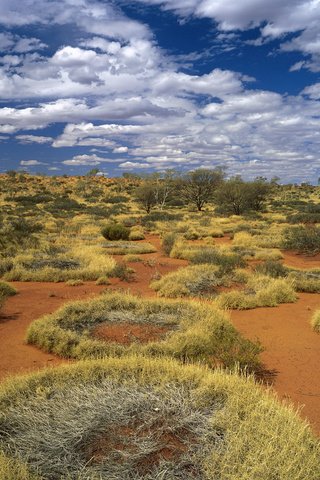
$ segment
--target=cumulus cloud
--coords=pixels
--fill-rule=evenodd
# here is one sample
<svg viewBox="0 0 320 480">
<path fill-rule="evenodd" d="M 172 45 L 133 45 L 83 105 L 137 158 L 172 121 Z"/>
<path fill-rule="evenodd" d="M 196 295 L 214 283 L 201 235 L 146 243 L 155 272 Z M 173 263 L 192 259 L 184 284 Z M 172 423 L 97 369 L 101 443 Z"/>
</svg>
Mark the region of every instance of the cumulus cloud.
<svg viewBox="0 0 320 480">
<path fill-rule="evenodd" d="M 30 166 L 45 165 L 45 163 L 44 162 L 40 162 L 37 160 L 22 160 L 20 163 L 21 166 Z"/>
<path fill-rule="evenodd" d="M 62 163 L 66 165 L 73 166 L 79 166 L 90 165 L 94 166 L 99 165 L 103 162 L 108 162 L 110 163 L 117 162 L 117 159 L 109 159 L 104 157 L 100 157 L 95 154 L 84 154 L 82 155 L 77 155 L 72 158 L 73 159 L 64 160 Z"/>
<path fill-rule="evenodd" d="M 19 141 L 20 142 L 24 144 L 30 144 L 34 143 L 41 144 L 52 143 L 53 139 L 52 137 L 46 136 L 26 135 L 17 135 L 16 137 Z"/>
</svg>

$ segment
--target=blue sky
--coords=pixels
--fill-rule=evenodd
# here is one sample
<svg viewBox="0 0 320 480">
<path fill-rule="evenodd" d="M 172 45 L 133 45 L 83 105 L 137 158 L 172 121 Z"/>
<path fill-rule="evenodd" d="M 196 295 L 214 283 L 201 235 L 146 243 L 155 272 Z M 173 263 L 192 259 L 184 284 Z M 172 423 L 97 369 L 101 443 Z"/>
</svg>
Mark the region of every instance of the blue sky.
<svg viewBox="0 0 320 480">
<path fill-rule="evenodd" d="M 232 2 L 221 0 L 23 0 L 0 0 L 0 171 L 18 169 L 55 175 L 64 174 L 81 175 L 94 167 L 111 176 L 130 171 L 143 173 L 174 168 L 180 171 L 225 165 L 228 175 L 240 174 L 249 179 L 259 175 L 270 177 L 279 176 L 283 182 L 309 181 L 315 184 L 320 174 L 320 0 L 239 0 Z"/>
</svg>

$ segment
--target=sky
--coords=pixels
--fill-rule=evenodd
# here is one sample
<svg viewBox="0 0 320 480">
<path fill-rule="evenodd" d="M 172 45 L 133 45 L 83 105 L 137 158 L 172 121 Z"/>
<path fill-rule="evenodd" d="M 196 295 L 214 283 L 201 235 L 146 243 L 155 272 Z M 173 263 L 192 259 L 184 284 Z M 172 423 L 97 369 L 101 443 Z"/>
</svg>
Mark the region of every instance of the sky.
<svg viewBox="0 0 320 480">
<path fill-rule="evenodd" d="M 318 182 L 320 170 L 320 0 L 134 0 L 0 0 L 0 173 L 11 169 L 51 175 L 82 175 L 95 167 L 108 176 L 120 176 L 125 172 L 144 173 L 159 172 L 173 168 L 181 172 L 201 168 L 225 167 L 228 176 L 240 175 L 249 180 L 257 176 L 280 177 L 282 182 Z"/>
</svg>

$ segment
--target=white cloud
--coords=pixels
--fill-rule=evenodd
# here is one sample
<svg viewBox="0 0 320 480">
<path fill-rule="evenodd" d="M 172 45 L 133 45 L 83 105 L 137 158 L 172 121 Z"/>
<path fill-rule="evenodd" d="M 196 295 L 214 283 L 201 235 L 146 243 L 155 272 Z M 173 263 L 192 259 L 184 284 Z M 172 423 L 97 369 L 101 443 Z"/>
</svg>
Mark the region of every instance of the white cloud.
<svg viewBox="0 0 320 480">
<path fill-rule="evenodd" d="M 25 135 L 24 135 L 17 135 L 16 138 L 17 139 L 22 143 L 25 144 L 30 144 L 34 143 L 41 144 L 52 143 L 53 139 L 52 137 L 46 136 Z"/>
<path fill-rule="evenodd" d="M 129 148 L 125 146 L 121 146 L 119 147 L 115 147 L 117 148 L 113 149 L 113 153 L 127 153 L 129 149 L 127 149 Z"/>
<path fill-rule="evenodd" d="M 73 23 L 87 32 L 108 37 L 113 37 L 125 39 L 136 38 L 146 38 L 150 36 L 150 32 L 147 26 L 137 21 L 128 18 L 117 8 L 111 2 L 105 3 L 92 0 L 83 0 L 79 1 L 71 0 L 35 0 L 1 0 L 0 5 L 0 23 L 8 27 L 13 26 L 19 26 L 33 24 L 42 24 L 46 25 L 50 24 L 65 25 Z"/>
<path fill-rule="evenodd" d="M 24 160 L 20 162 L 20 165 L 23 166 L 32 166 L 41 165 L 45 165 L 45 163 L 44 162 L 40 162 L 37 160 Z"/>
<path fill-rule="evenodd" d="M 91 165 L 95 166 L 100 164 L 104 162 L 113 163 L 118 162 L 123 160 L 111 159 L 97 156 L 96 154 L 84 154 L 82 155 L 77 155 L 75 156 L 71 159 L 62 161 L 63 164 L 68 165 L 76 166 Z"/>
<path fill-rule="evenodd" d="M 150 164 L 146 163 L 142 163 L 134 162 L 127 161 L 120 164 L 119 167 L 122 169 L 132 170 L 139 169 L 150 169 Z"/>
</svg>

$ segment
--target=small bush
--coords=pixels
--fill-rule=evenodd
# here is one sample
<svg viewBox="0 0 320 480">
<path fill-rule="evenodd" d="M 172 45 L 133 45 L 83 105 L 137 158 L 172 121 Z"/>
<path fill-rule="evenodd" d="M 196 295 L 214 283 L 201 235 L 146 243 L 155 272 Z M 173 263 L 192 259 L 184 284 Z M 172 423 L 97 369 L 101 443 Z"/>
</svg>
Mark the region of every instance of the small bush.
<svg viewBox="0 0 320 480">
<path fill-rule="evenodd" d="M 118 278 L 123 281 L 129 282 L 133 281 L 134 277 L 135 270 L 131 268 L 130 268 L 124 264 L 120 263 L 118 263 L 115 267 L 112 273 L 112 276 Z"/>
<path fill-rule="evenodd" d="M 9 296 L 13 296 L 17 294 L 17 290 L 9 284 L 5 282 L 0 281 L 0 296 L 5 297 Z"/>
<path fill-rule="evenodd" d="M 295 285 L 296 292 L 315 293 L 320 293 L 320 274 L 310 271 L 311 272 L 305 271 L 301 271 L 295 270 L 291 271 L 288 268 L 289 272 L 288 278 L 293 280 Z"/>
<path fill-rule="evenodd" d="M 175 233 L 169 233 L 165 235 L 164 236 L 162 240 L 162 249 L 165 254 L 165 255 L 170 256 L 170 254 L 172 250 L 175 243 L 177 237 Z"/>
<path fill-rule="evenodd" d="M 129 238 L 130 241 L 136 241 L 145 239 L 143 228 L 139 226 L 136 226 L 131 229 L 128 239 Z"/>
<path fill-rule="evenodd" d="M 121 224 L 113 223 L 109 223 L 111 224 L 108 224 L 102 228 L 101 233 L 105 239 L 113 241 L 122 240 L 127 240 L 129 239 L 130 231 L 128 228 Z"/>
<path fill-rule="evenodd" d="M 301 226 L 295 227 L 287 228 L 284 233 L 284 248 L 291 249 L 303 254 L 314 255 L 320 252 L 320 227 L 309 226 L 307 227 Z"/>
<path fill-rule="evenodd" d="M 255 272 L 275 278 L 283 277 L 287 276 L 288 272 L 288 268 L 287 268 L 279 262 L 271 260 L 268 260 L 262 264 L 256 266 L 255 268 Z"/>
</svg>

